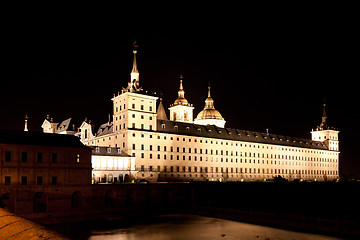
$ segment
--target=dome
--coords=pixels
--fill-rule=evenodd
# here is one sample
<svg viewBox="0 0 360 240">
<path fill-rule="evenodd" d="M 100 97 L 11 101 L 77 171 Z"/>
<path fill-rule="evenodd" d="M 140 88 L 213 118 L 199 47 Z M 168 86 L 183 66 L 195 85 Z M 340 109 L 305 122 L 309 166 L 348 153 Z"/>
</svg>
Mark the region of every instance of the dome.
<svg viewBox="0 0 360 240">
<path fill-rule="evenodd" d="M 224 120 L 224 119 L 218 110 L 215 109 L 214 105 L 214 101 L 211 97 L 210 92 L 210 87 L 208 87 L 208 97 L 205 101 L 205 106 L 203 110 L 198 114 L 196 119 L 217 119 Z"/>
<path fill-rule="evenodd" d="M 184 92 L 183 90 L 179 90 L 178 94 L 178 98 L 174 101 L 174 105 L 188 105 L 188 101 L 184 98 Z"/>
<path fill-rule="evenodd" d="M 195 124 L 206 125 L 213 125 L 224 128 L 225 122 L 226 122 L 218 110 L 215 109 L 214 105 L 214 101 L 211 97 L 210 92 L 210 86 L 208 89 L 208 97 L 205 101 L 205 106 L 203 110 L 198 114 L 194 122 Z"/>
<path fill-rule="evenodd" d="M 222 120 L 224 119 L 218 110 L 214 109 L 204 109 L 198 114 L 196 119 L 218 119 Z"/>
</svg>

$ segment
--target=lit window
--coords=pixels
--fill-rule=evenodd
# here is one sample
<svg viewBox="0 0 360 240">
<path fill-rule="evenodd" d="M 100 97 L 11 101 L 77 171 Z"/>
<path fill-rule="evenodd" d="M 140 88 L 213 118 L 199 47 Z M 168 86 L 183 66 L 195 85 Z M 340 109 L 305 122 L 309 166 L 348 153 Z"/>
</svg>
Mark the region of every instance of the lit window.
<svg viewBox="0 0 360 240">
<path fill-rule="evenodd" d="M 78 154 L 76 154 L 76 160 L 75 158 L 77 164 L 78 163 L 80 162 L 80 155 Z"/>
</svg>

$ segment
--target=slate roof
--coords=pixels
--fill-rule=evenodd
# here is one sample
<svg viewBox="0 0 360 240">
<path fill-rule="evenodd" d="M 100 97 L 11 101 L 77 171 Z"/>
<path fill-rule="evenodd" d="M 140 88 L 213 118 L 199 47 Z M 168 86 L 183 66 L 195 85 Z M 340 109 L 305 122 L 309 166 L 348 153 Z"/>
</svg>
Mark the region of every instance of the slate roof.
<svg viewBox="0 0 360 240">
<path fill-rule="evenodd" d="M 110 134 L 113 133 L 113 122 L 109 123 L 105 123 L 100 126 L 96 134 L 97 138 L 99 136 Z"/>
<path fill-rule="evenodd" d="M 244 130 L 229 128 L 220 128 L 213 125 L 200 125 L 180 122 L 161 120 L 157 120 L 157 132 L 161 132 L 175 134 L 212 138 L 228 140 L 242 141 L 247 142 L 270 144 L 277 145 L 297 147 L 324 150 L 328 150 L 328 146 L 324 143 L 307 139 L 286 136 L 274 134 L 270 134 L 259 132 Z"/>
<path fill-rule="evenodd" d="M 64 147 L 87 148 L 80 140 L 79 138 L 72 135 L 58 134 L 47 133 L 37 132 L 28 132 L 13 130 L 0 130 L 0 143 L 6 144 L 29 145 L 43 146 Z"/>
<path fill-rule="evenodd" d="M 70 124 L 71 122 L 71 118 L 69 118 L 63 121 L 59 124 L 57 129 L 56 132 L 57 133 L 59 133 L 65 131 L 75 131 Z"/>
<path fill-rule="evenodd" d="M 132 157 L 129 155 L 125 152 L 124 151 L 117 147 L 113 147 L 95 146 L 91 146 L 92 150 L 92 155 L 110 156 L 130 157 Z M 107 150 L 111 149 L 110 150 L 110 151 Z"/>
</svg>

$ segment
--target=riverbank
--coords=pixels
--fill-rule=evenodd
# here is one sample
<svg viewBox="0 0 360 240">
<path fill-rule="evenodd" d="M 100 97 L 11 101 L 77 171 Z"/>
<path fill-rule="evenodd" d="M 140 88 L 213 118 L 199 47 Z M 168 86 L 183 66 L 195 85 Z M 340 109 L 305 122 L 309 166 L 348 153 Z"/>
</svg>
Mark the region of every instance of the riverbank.
<svg viewBox="0 0 360 240">
<path fill-rule="evenodd" d="M 301 231 L 317 231 L 343 235 L 360 237 L 360 210 L 357 196 L 360 191 L 360 183 L 355 182 L 240 182 L 201 182 L 197 183 L 130 184 L 115 184 L 82 186 L 46 188 L 12 188 L 12 192 L 5 188 L 1 203 L 4 207 L 18 215 L 38 223 L 45 224 L 88 221 L 89 220 L 100 221 L 135 218 L 140 219 L 145 216 L 176 213 L 189 213 L 253 223 L 288 228 L 295 228 Z"/>
<path fill-rule="evenodd" d="M 186 239 L 190 240 L 194 239 L 199 240 L 216 240 L 220 239 L 229 240 L 250 240 L 257 239 L 261 240 L 272 239 L 270 240 L 283 239 L 301 240 L 305 239 L 320 240 L 343 240 L 348 239 L 337 236 L 332 237 L 316 233 L 302 232 L 252 224 L 210 217 L 188 214 L 169 214 L 163 215 L 145 216 L 141 218 L 130 218 L 126 220 L 87 222 L 68 224 L 53 225 L 52 228 L 72 239 L 83 240 L 88 240 L 90 237 L 92 240 L 103 239 L 126 239 L 149 240 L 182 240 Z"/>
</svg>

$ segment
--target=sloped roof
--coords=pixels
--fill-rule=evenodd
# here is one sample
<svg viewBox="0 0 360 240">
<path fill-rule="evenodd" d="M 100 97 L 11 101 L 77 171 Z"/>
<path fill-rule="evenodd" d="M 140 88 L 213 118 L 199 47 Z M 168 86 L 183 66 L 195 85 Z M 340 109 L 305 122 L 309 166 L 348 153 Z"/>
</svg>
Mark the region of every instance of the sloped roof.
<svg viewBox="0 0 360 240">
<path fill-rule="evenodd" d="M 113 122 L 109 123 L 106 123 L 101 125 L 98 130 L 96 134 L 96 136 L 100 136 L 105 135 L 112 133 L 113 133 Z"/>
<path fill-rule="evenodd" d="M 174 121 L 158 120 L 157 123 L 157 131 L 160 132 L 170 133 L 183 135 L 203 137 L 230 140 L 249 142 L 279 145 L 296 147 L 326 150 L 328 149 L 326 144 L 321 142 L 314 141 L 307 139 L 286 136 L 274 134 L 269 134 L 260 132 L 244 130 L 229 128 L 220 128 L 213 125 L 200 125 Z"/>
<path fill-rule="evenodd" d="M 60 133 L 61 132 L 70 130 L 71 131 L 76 131 L 72 129 L 69 129 L 71 120 L 71 118 L 69 118 L 63 121 L 59 124 L 57 129 L 56 132 L 56 133 Z"/>
<path fill-rule="evenodd" d="M 29 145 L 45 146 L 62 147 L 88 148 L 82 143 L 79 138 L 72 135 L 58 134 L 47 133 L 37 132 L 28 132 L 13 130 L 0 130 L 0 143 L 6 144 Z"/>
</svg>

